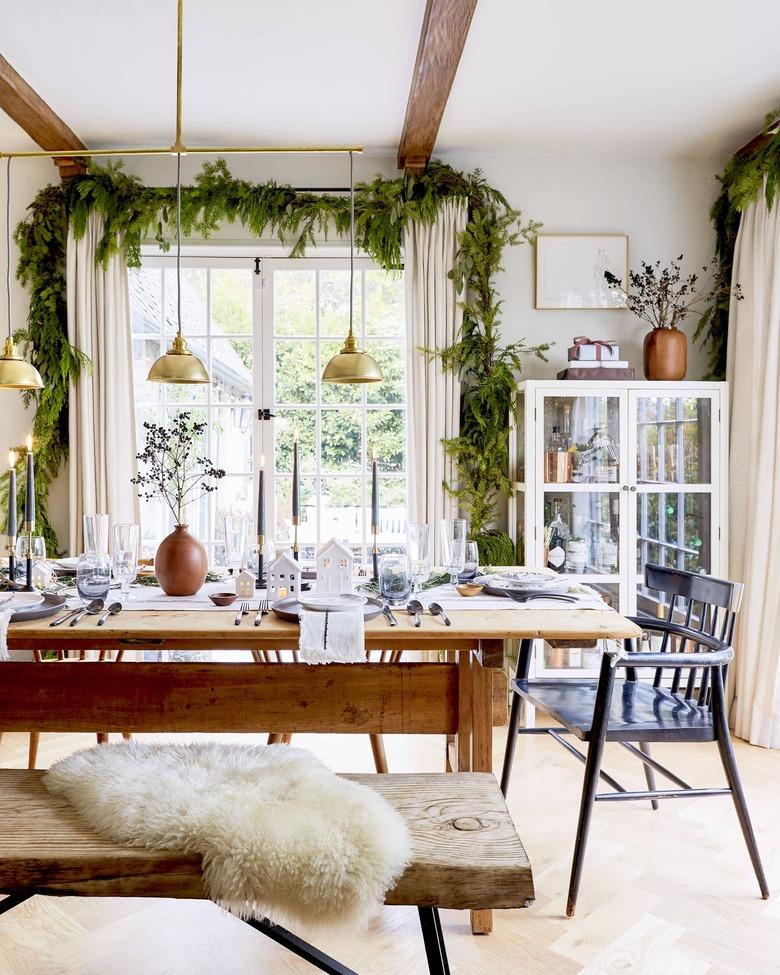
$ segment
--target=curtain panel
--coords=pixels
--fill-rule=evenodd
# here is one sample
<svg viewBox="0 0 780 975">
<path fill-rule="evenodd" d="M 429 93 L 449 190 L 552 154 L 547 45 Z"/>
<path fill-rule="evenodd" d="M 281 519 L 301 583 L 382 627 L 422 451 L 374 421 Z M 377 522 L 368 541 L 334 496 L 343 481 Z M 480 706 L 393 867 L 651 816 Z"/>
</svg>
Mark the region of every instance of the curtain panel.
<svg viewBox="0 0 780 975">
<path fill-rule="evenodd" d="M 775 569 L 773 556 L 780 548 L 780 204 L 768 210 L 762 190 L 742 216 L 735 248 L 732 283 L 740 284 L 744 297 L 740 302 L 731 298 L 727 370 L 731 393 L 730 450 L 730 577 L 745 584 L 745 593 L 735 635 L 735 695 L 732 712 L 736 734 L 756 745 L 780 749 L 780 576 Z"/>
<path fill-rule="evenodd" d="M 434 560 L 440 562 L 440 519 L 458 516 L 458 502 L 446 491 L 444 484 L 453 484 L 455 473 L 453 462 L 445 453 L 441 440 L 459 435 L 460 383 L 455 372 L 443 370 L 440 361 L 430 359 L 420 349 L 444 349 L 456 340 L 462 320 L 462 311 L 453 281 L 447 277 L 453 267 L 458 247 L 458 235 L 465 230 L 468 218 L 466 201 L 447 201 L 442 207 L 436 220 L 430 225 L 411 223 L 404 236 L 404 252 L 407 336 L 409 521 L 427 523 L 433 526 Z"/>
<path fill-rule="evenodd" d="M 110 523 L 138 522 L 139 506 L 135 488 L 130 482 L 136 471 L 136 447 L 128 282 L 124 248 L 110 258 L 105 268 L 95 264 L 96 247 L 103 233 L 103 219 L 93 212 L 89 217 L 84 236 L 77 241 L 69 229 L 67 245 L 67 309 L 69 342 L 89 356 L 91 367 L 70 390 L 69 433 L 69 531 L 70 552 L 75 555 L 83 550 L 82 515 L 92 513 L 107 513 Z"/>
</svg>

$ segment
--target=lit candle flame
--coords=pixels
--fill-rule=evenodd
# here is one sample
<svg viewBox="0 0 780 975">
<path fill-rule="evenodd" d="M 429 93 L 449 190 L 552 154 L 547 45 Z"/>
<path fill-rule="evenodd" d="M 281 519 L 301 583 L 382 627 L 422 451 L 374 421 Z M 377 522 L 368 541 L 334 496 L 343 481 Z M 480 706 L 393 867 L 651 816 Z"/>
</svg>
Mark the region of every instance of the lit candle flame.
<svg viewBox="0 0 780 975">
<path fill-rule="evenodd" d="M 8 462 L 10 468 L 15 468 L 17 461 L 17 455 L 14 450 L 10 450 L 8 456 Z"/>
<path fill-rule="evenodd" d="M 297 442 L 299 438 L 299 432 L 297 427 L 294 427 L 293 432 L 293 442 Z"/>
<path fill-rule="evenodd" d="M 31 454 L 33 447 L 33 438 L 31 434 L 26 437 L 26 444 L 27 452 Z"/>
</svg>

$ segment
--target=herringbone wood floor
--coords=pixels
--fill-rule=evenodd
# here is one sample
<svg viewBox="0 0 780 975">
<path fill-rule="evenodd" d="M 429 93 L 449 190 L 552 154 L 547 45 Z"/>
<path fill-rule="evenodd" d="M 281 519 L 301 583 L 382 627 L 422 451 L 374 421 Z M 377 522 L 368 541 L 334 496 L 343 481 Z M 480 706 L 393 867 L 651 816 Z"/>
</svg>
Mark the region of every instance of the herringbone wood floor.
<svg viewBox="0 0 780 975">
<path fill-rule="evenodd" d="M 761 902 L 729 798 L 666 802 L 656 814 L 645 804 L 600 804 L 596 809 L 578 914 L 570 921 L 563 914 L 582 768 L 552 741 L 536 737 L 520 740 L 510 806 L 534 868 L 538 900 L 529 910 L 497 913 L 492 936 L 472 938 L 465 913 L 442 912 L 453 975 L 575 975 L 776 975 L 780 970 L 780 897 Z M 306 975 L 314 970 L 206 902 L 36 898 L 0 919 L 0 975 L 280 975 Z M 425 971 L 415 910 L 387 908 L 372 931 L 352 937 L 320 938 L 319 945 L 364 975 L 422 975 Z M 780 754 L 737 743 L 737 752 L 771 888 L 780 887 Z M 697 785 L 723 782 L 715 746 L 656 746 L 655 753 Z M 301 736 L 296 743 L 313 749 L 337 771 L 373 770 L 366 738 Z M 440 771 L 444 744 L 435 738 L 388 738 L 387 747 L 391 770 Z M 622 748 L 607 746 L 607 767 L 621 780 L 644 787 L 641 768 Z M 87 736 L 43 736 L 39 760 L 41 768 L 67 752 L 95 741 Z M 0 766 L 25 766 L 26 736 L 7 734 L 0 745 Z M 496 730 L 496 766 L 504 749 L 504 732 Z"/>
</svg>

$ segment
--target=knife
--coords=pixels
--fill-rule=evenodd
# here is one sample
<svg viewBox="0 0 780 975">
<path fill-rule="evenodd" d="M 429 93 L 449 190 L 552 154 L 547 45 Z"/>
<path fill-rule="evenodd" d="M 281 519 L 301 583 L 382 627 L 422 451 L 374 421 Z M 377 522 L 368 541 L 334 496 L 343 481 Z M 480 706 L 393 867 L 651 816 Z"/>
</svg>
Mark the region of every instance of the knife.
<svg viewBox="0 0 780 975">
<path fill-rule="evenodd" d="M 393 613 L 386 603 L 382 608 L 382 613 L 386 616 L 391 626 L 397 626 L 398 624 L 397 620 Z"/>
</svg>

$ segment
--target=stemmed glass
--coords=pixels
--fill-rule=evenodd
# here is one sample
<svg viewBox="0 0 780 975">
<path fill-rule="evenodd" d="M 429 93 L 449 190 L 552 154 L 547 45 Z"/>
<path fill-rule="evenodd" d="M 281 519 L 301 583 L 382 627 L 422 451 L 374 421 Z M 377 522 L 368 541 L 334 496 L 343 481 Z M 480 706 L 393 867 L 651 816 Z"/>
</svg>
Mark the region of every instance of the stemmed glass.
<svg viewBox="0 0 780 975">
<path fill-rule="evenodd" d="M 113 530 L 113 547 L 112 558 L 114 578 L 119 582 L 121 595 L 124 601 L 130 598 L 130 587 L 137 574 L 138 547 L 139 535 L 139 525 L 132 523 L 125 524 L 115 524 Z"/>
<path fill-rule="evenodd" d="M 415 523 L 408 526 L 408 553 L 411 570 L 413 586 L 413 590 L 416 594 L 422 591 L 422 584 L 428 580 L 432 566 L 432 525 Z"/>
<path fill-rule="evenodd" d="M 246 558 L 247 546 L 247 517 L 243 515 L 224 515 L 225 544 L 225 557 L 227 566 L 231 569 L 234 576 L 240 571 Z"/>
<path fill-rule="evenodd" d="M 450 582 L 453 586 L 457 584 L 459 574 L 464 570 L 466 549 L 466 520 L 459 519 L 442 519 L 441 524 L 443 564 L 450 577 Z"/>
</svg>

